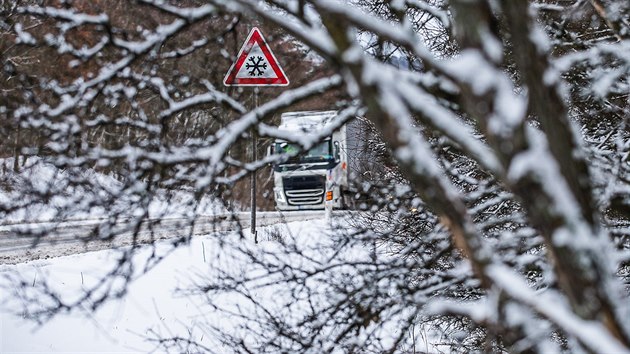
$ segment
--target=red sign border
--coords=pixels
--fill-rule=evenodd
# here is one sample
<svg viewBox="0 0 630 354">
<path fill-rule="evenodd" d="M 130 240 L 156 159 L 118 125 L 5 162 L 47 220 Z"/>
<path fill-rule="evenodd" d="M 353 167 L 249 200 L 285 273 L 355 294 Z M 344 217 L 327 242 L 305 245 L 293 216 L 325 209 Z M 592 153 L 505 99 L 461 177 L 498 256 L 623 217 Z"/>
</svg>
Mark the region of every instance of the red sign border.
<svg viewBox="0 0 630 354">
<path fill-rule="evenodd" d="M 289 81 L 283 70 L 280 66 L 275 56 L 268 46 L 260 30 L 255 26 L 250 32 L 239 52 L 236 60 L 228 71 L 223 82 L 225 86 L 285 86 L 289 85 Z M 259 45 L 269 64 L 277 77 L 275 78 L 235 78 L 238 73 L 255 43 Z"/>
</svg>

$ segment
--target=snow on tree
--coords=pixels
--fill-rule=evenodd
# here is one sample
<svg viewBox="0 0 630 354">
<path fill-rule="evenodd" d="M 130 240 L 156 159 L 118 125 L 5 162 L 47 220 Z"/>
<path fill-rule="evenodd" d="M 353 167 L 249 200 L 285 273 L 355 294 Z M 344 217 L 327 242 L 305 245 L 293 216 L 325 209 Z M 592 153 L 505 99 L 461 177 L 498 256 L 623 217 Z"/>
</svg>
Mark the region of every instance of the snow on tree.
<svg viewBox="0 0 630 354">
<path fill-rule="evenodd" d="M 230 187 L 248 174 L 287 157 L 279 153 L 248 162 L 241 153 L 252 130 L 261 138 L 285 138 L 308 150 L 327 134 L 287 137 L 273 127 L 276 114 L 313 101 L 339 111 L 337 127 L 358 115 L 369 123 L 376 161 L 373 172 L 357 177 L 357 202 L 363 209 L 351 225 L 343 224 L 325 241 L 308 243 L 298 238 L 277 240 L 277 245 L 254 246 L 245 240 L 225 241 L 226 253 L 249 258 L 252 267 L 201 280 L 194 291 L 206 294 L 210 306 L 246 320 L 238 335 L 211 324 L 205 328 L 240 352 L 417 352 L 415 337 L 430 327 L 452 351 L 577 352 L 630 352 L 630 238 L 628 158 L 630 10 L 627 1 L 425 0 L 272 0 L 142 1 L 131 6 L 140 18 L 120 16 L 120 3 L 88 2 L 4 5 L 0 27 L 5 40 L 0 114 L 4 120 L 2 156 L 11 159 L 15 168 L 2 170 L 0 215 L 8 218 L 34 205 L 64 199 L 56 218 L 101 208 L 110 218 L 94 228 L 94 237 L 116 238 L 116 223 L 127 218 L 135 232 L 160 226 L 148 211 L 158 192 L 185 189 L 193 192 L 186 221 L 194 226 L 200 199 L 209 194 L 228 204 Z M 288 47 L 299 46 L 302 60 L 324 63 L 300 81 L 290 74 L 293 86 L 263 97 L 263 103 L 254 109 L 245 91 L 226 89 L 217 84 L 239 45 L 222 48 L 254 22 L 264 23 Z M 135 242 L 108 276 L 123 279 L 122 286 L 106 282 L 79 299 L 67 300 L 40 288 L 51 308 L 31 315 L 43 320 L 71 306 L 97 305 L 109 297 L 124 294 L 124 285 L 130 278 Z M 64 171 L 47 184 L 31 183 L 20 175 L 20 155 Z M 210 350 L 187 338 L 156 338 L 165 349 L 177 350 L 182 343 L 193 350 Z M 114 188 L 93 183 L 86 172 L 97 170 L 117 176 L 122 182 Z M 273 288 L 282 293 L 274 309 L 256 299 L 253 291 Z M 213 300 L 232 295 L 249 304 L 246 311 Z M 57 59 L 58 68 L 42 62 L 44 54 Z M 184 232 L 174 247 L 192 237 Z M 48 237 L 55 229 L 41 231 L 39 237 Z"/>
</svg>

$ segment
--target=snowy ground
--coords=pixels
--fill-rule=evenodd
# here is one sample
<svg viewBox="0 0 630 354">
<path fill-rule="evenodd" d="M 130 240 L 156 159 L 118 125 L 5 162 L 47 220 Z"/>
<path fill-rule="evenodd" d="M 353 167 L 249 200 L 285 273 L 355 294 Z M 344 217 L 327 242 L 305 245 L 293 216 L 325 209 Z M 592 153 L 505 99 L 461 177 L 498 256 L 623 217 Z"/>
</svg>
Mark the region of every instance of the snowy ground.
<svg viewBox="0 0 630 354">
<path fill-rule="evenodd" d="M 194 238 L 190 245 L 180 247 L 155 268 L 132 284 L 127 295 L 123 299 L 111 301 L 91 315 L 78 310 L 61 315 L 42 326 L 26 321 L 12 313 L 19 307 L 19 299 L 13 298 L 5 288 L 0 307 L 0 353 L 64 352 L 149 352 L 155 348 L 154 344 L 146 341 L 145 337 L 153 332 L 166 334 L 188 336 L 187 328 L 206 317 L 208 309 L 202 307 L 203 299 L 193 296 L 179 296 L 175 290 L 191 286 L 197 275 L 209 271 L 209 259 L 222 252 L 215 235 Z M 14 265 L 0 266 L 0 286 L 7 286 L 6 274 L 16 271 L 25 279 L 36 282 L 45 277 L 58 290 L 66 294 L 79 294 L 82 289 L 90 286 L 111 264 L 116 251 L 105 250 Z M 273 226 L 259 229 L 260 236 L 265 239 L 270 230 L 280 230 L 305 236 L 320 235 L 327 222 L 323 219 L 313 221 L 289 223 L 285 226 Z M 202 343 L 216 348 L 217 344 L 201 333 L 191 335 Z M 229 318 L 211 317 L 210 320 L 216 324 L 230 322 Z M 232 264 L 225 264 L 226 267 L 239 267 L 244 260 L 234 259 Z M 148 254 L 151 250 L 148 246 L 143 252 Z M 168 249 L 166 242 L 162 247 Z"/>
<path fill-rule="evenodd" d="M 0 305 L 0 353 L 66 352 L 105 352 L 112 353 L 135 352 L 149 352 L 156 349 L 156 345 L 146 339 L 157 334 L 170 337 L 179 336 L 194 339 L 218 352 L 232 352 L 231 348 L 225 348 L 203 329 L 212 326 L 238 329 L 239 319 L 213 310 L 208 306 L 207 299 L 199 295 L 184 295 L 176 290 L 194 287 L 202 277 L 213 277 L 222 272 L 240 272 L 257 271 L 250 261 L 237 250 L 220 244 L 220 240 L 230 242 L 235 240 L 244 244 L 244 248 L 266 255 L 280 254 L 286 242 L 278 242 L 278 236 L 316 250 L 329 242 L 330 220 L 322 217 L 316 220 L 294 222 L 258 228 L 260 243 L 254 245 L 247 229 L 243 231 L 244 239 L 234 232 L 227 232 L 195 237 L 189 245 L 180 246 L 156 267 L 132 283 L 125 298 L 110 301 L 95 312 L 75 310 L 59 315 L 41 327 L 18 316 L 23 306 L 19 297 L 11 293 L 17 276 L 31 287 L 45 278 L 53 289 L 67 296 L 79 296 L 83 289 L 89 288 L 113 265 L 118 254 L 116 250 L 104 250 L 13 265 L 0 265 L 0 289 L 3 293 Z M 252 291 L 255 297 L 272 307 L 282 306 L 283 300 L 277 296 L 283 289 L 266 288 Z M 154 248 L 146 246 L 133 262 L 141 264 L 154 249 L 159 253 L 169 251 L 168 241 L 162 241 Z M 247 304 L 239 304 L 237 297 L 227 296 L 216 301 L 246 308 Z M 359 250 L 353 257 L 361 257 L 363 252 Z M 198 329 L 190 332 L 189 327 Z"/>
</svg>

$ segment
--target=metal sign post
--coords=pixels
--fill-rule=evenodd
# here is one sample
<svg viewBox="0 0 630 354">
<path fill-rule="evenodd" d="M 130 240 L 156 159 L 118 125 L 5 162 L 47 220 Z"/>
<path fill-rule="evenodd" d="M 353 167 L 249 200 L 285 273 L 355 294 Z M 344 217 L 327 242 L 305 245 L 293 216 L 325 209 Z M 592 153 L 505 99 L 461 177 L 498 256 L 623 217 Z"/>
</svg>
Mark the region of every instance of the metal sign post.
<svg viewBox="0 0 630 354">
<path fill-rule="evenodd" d="M 256 186 L 257 182 L 256 179 L 257 171 L 258 170 L 254 169 L 251 174 L 251 232 L 254 237 L 255 243 L 258 243 L 256 228 L 256 200 L 257 190 Z M 255 162 L 257 159 L 257 136 L 255 128 L 252 128 L 252 162 Z M 258 98 L 259 88 L 255 86 L 254 93 L 254 109 L 258 108 Z"/>
<path fill-rule="evenodd" d="M 238 54 L 235 61 L 227 73 L 223 82 L 225 86 L 254 86 L 254 110 L 258 107 L 259 86 L 285 86 L 289 85 L 289 81 L 279 63 L 258 28 L 254 27 L 249 33 Z M 256 170 L 254 169 L 251 173 L 251 232 L 254 238 L 255 242 L 258 242 L 256 230 Z M 257 139 L 255 127 L 252 127 L 252 162 L 257 161 Z"/>
</svg>

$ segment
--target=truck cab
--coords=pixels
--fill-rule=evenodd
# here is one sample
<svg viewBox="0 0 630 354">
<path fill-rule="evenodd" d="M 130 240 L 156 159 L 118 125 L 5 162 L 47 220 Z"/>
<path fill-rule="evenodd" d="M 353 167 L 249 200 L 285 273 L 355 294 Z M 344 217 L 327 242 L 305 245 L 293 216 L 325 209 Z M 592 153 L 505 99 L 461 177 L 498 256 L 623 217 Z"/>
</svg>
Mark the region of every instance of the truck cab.
<svg viewBox="0 0 630 354">
<path fill-rule="evenodd" d="M 338 209 L 343 207 L 343 194 L 348 188 L 346 140 L 346 125 L 342 127 L 307 151 L 299 153 L 300 147 L 296 144 L 279 139 L 273 143 L 272 151 L 277 154 L 282 153 L 293 155 L 286 160 L 273 166 L 274 184 L 274 193 L 276 208 L 283 211 L 294 210 L 306 210 L 323 209 L 327 206 Z M 279 129 L 295 134 L 311 134 L 316 133 L 328 125 L 336 115 L 336 111 L 307 111 L 284 113 L 281 117 L 281 124 Z"/>
</svg>

